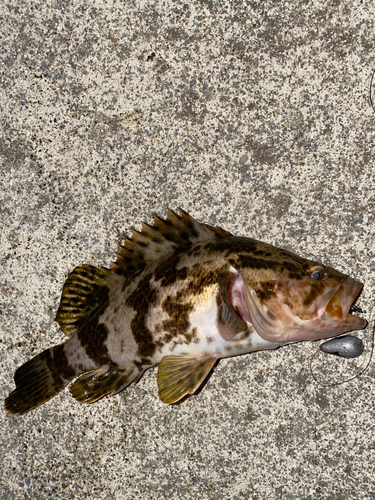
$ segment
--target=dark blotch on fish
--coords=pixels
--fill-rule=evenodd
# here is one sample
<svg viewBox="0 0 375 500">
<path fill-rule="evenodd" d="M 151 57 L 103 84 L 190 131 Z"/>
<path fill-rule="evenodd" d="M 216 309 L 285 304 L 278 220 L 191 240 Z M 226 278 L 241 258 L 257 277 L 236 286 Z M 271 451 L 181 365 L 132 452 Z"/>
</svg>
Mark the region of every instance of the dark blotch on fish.
<svg viewBox="0 0 375 500">
<path fill-rule="evenodd" d="M 193 307 L 192 302 L 185 303 L 180 301 L 178 295 L 175 300 L 169 296 L 162 302 L 162 309 L 169 315 L 170 319 L 162 321 L 162 328 L 165 332 L 164 343 L 170 342 L 174 338 L 181 335 L 186 337 L 186 344 L 189 344 L 194 338 L 198 341 L 195 331 L 191 329 L 191 325 L 189 319 L 189 315 Z"/>
<path fill-rule="evenodd" d="M 138 345 L 138 354 L 145 364 L 149 362 L 148 358 L 153 356 L 157 347 L 153 341 L 152 333 L 148 328 L 146 323 L 149 310 L 155 303 L 158 295 L 157 290 L 150 285 L 151 275 L 146 275 L 139 283 L 137 288 L 129 297 L 127 303 L 137 312 L 131 324 L 135 339 Z"/>
<path fill-rule="evenodd" d="M 303 304 L 306 308 L 310 307 L 312 303 L 316 301 L 317 299 L 321 294 L 324 289 L 324 284 L 319 281 L 311 285 L 311 288 L 309 292 L 305 297 L 303 300 Z"/>
<path fill-rule="evenodd" d="M 70 365 L 65 352 L 64 348 L 64 344 L 55 347 L 52 358 L 50 351 L 45 351 L 47 360 L 46 360 L 48 368 L 50 369 L 52 376 L 56 383 L 60 384 L 62 378 L 69 379 L 75 375 L 75 371 Z"/>
<path fill-rule="evenodd" d="M 108 336 L 108 328 L 103 324 L 98 322 L 99 317 L 108 306 L 109 302 L 109 291 L 108 287 L 100 287 L 102 302 L 90 319 L 87 319 L 84 325 L 80 329 L 77 334 L 79 341 L 84 348 L 88 357 L 95 363 L 100 365 L 109 363 L 108 351 L 105 342 Z M 62 350 L 60 355 L 62 357 Z"/>
</svg>

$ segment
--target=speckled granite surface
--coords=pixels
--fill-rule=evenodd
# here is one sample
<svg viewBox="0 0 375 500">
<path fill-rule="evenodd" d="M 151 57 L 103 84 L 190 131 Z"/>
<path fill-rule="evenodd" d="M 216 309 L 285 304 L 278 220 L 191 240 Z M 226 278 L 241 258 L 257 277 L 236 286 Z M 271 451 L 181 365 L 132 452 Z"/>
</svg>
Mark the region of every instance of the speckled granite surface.
<svg viewBox="0 0 375 500">
<path fill-rule="evenodd" d="M 165 216 L 167 206 L 189 210 L 197 219 L 280 246 L 331 265 L 365 282 L 361 305 L 369 316 L 374 295 L 374 162 L 375 114 L 369 104 L 369 86 L 374 64 L 374 9 L 371 1 L 193 2 L 46 1 L 42 3 L 3 1 L 0 6 L 2 47 L 0 123 L 0 231 L 1 397 L 13 390 L 13 371 L 33 355 L 64 339 L 54 319 L 65 277 L 78 264 L 109 265 L 122 235 L 143 220 L 151 222 L 153 211 Z M 221 361 L 201 392 L 179 406 L 167 407 L 157 397 L 155 370 L 148 371 L 138 385 L 89 407 L 74 402 L 67 390 L 50 402 L 21 418 L 0 411 L 0 496 L 5 499 L 213 499 L 373 499 L 375 495 L 374 360 L 357 380 L 331 388 L 318 384 L 309 367 L 323 383 L 350 377 L 369 359 L 369 330 L 358 333 L 366 342 L 366 354 L 352 362 L 315 356 L 319 343 L 305 343 Z"/>
</svg>

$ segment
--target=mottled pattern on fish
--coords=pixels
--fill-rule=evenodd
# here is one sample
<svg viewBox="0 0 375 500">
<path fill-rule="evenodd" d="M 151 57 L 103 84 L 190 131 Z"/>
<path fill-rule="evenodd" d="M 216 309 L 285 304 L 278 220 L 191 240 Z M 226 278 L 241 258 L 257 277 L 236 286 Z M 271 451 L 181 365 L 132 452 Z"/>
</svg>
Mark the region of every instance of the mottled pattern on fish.
<svg viewBox="0 0 375 500">
<path fill-rule="evenodd" d="M 291 342 L 329 337 L 366 326 L 366 321 L 348 313 L 360 290 L 361 284 L 335 270 L 264 243 L 247 238 L 233 236 L 225 230 L 199 223 L 182 210 L 181 217 L 169 209 L 167 221 L 155 216 L 154 227 L 144 224 L 141 232 L 133 231 L 133 236 L 119 249 L 118 258 L 110 270 L 86 265 L 79 266 L 70 274 L 65 284 L 56 319 L 69 339 L 63 344 L 45 351 L 20 367 L 15 374 L 16 388 L 5 401 L 5 408 L 12 413 L 25 413 L 51 398 L 77 377 L 70 389 L 72 395 L 80 402 L 93 402 L 106 395 L 116 394 L 141 376 L 145 369 L 159 364 L 158 375 L 159 395 L 164 402 L 173 403 L 196 390 L 207 375 L 217 359 L 262 349 L 272 349 Z"/>
</svg>

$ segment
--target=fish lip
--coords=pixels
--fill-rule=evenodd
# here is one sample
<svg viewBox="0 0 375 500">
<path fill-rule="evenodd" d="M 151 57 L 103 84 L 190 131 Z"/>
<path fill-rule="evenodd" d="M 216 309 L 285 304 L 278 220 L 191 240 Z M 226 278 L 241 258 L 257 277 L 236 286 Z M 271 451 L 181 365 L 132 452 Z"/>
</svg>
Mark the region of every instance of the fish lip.
<svg viewBox="0 0 375 500">
<path fill-rule="evenodd" d="M 349 277 L 347 277 L 340 285 L 328 302 L 325 309 L 325 313 L 331 318 L 340 323 L 345 323 L 349 324 L 357 329 L 364 328 L 367 323 L 364 319 L 350 314 L 349 312 L 352 306 L 358 297 L 363 287 L 363 284 Z"/>
</svg>

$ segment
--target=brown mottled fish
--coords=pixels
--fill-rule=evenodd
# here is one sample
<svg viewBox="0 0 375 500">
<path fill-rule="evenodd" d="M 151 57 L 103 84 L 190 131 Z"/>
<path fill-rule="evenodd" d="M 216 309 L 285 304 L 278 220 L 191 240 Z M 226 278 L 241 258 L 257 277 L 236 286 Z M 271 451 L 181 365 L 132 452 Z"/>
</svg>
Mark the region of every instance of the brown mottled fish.
<svg viewBox="0 0 375 500">
<path fill-rule="evenodd" d="M 160 398 L 167 403 L 174 403 L 197 390 L 218 359 L 258 350 L 271 349 L 294 342 L 327 338 L 366 327 L 366 320 L 348 313 L 362 287 L 361 283 L 331 268 L 253 239 L 237 237 L 222 229 L 199 223 L 181 209 L 181 216 L 169 209 L 166 221 L 155 215 L 154 225 L 143 224 L 142 232 L 135 231 L 119 250 L 117 259 L 110 269 L 98 268 L 85 264 L 78 267 L 69 275 L 64 286 L 56 319 L 68 340 L 62 344 L 46 350 L 17 369 L 14 376 L 16 388 L 5 401 L 5 410 L 15 414 L 23 414 L 52 398 L 76 378 L 69 391 L 80 402 L 92 403 L 107 395 L 117 394 L 133 381 L 137 381 L 146 369 L 159 364 L 157 378 Z"/>
</svg>

